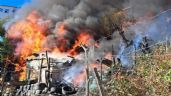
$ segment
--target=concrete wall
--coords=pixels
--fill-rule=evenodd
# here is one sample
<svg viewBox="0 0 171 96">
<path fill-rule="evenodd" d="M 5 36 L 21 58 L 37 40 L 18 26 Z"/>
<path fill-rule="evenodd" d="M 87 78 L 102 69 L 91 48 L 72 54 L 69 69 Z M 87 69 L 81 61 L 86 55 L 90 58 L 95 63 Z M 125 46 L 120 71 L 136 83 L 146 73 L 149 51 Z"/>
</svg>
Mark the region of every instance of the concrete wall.
<svg viewBox="0 0 171 96">
<path fill-rule="evenodd" d="M 0 4 L 0 19 L 2 19 L 14 16 L 14 15 L 18 8 L 9 6 L 1 6 Z"/>
</svg>

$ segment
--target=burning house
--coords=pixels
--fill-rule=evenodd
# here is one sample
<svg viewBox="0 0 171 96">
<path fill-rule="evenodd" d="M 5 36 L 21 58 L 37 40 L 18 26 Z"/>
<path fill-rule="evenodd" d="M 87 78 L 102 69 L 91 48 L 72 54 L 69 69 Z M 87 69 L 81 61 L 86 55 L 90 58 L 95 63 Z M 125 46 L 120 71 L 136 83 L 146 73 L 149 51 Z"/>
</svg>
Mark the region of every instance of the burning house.
<svg viewBox="0 0 171 96">
<path fill-rule="evenodd" d="M 67 70 L 74 62 L 74 58 L 65 56 L 67 57 L 66 58 L 62 57 L 54 58 L 54 56 L 52 57 L 46 52 L 42 53 L 38 53 L 40 54 L 35 53 L 31 56 L 27 58 L 26 63 L 27 61 L 26 76 L 27 85 L 20 86 L 17 90 L 16 94 L 17 96 L 20 95 L 28 96 L 36 94 L 40 94 L 44 95 L 51 94 L 59 96 L 57 95 L 71 95 L 76 93 L 77 92 L 73 85 L 72 84 L 68 82 L 63 80 L 63 76 L 66 69 Z"/>
<path fill-rule="evenodd" d="M 14 73 L 15 81 L 19 82 L 16 88 L 17 91 L 15 92 L 16 96 L 31 96 L 43 94 L 46 96 L 50 95 L 61 96 L 76 94 L 78 90 L 77 91 L 77 87 L 85 87 L 86 84 L 89 90 L 89 76 L 95 67 L 99 71 L 93 73 L 98 74 L 96 73 L 101 72 L 101 74 L 106 72 L 108 68 L 113 67 L 118 67 L 118 69 L 123 66 L 130 66 L 134 64 L 132 58 L 129 53 L 135 52 L 134 48 L 142 49 L 143 53 L 149 53 L 150 51 L 149 43 L 147 37 L 154 40 L 156 39 L 154 35 L 166 35 L 167 33 L 165 29 L 159 30 L 158 25 L 163 27 L 171 21 L 160 23 L 162 19 L 163 20 L 170 18 L 171 14 L 166 12 L 166 15 L 158 15 L 152 18 L 150 16 L 148 19 L 140 20 L 147 17 L 138 18 L 137 16 L 136 20 L 129 20 L 130 16 L 127 17 L 127 18 L 122 15 L 128 16 L 131 8 L 124 7 L 128 2 L 122 6 L 123 0 L 119 1 L 115 0 L 54 0 L 48 1 L 50 0 L 34 0 L 33 4 L 27 5 L 19 10 L 13 21 L 6 25 L 6 29 L 7 33 L 6 36 L 9 40 L 9 42 L 13 47 L 14 56 L 11 61 L 14 66 Z M 118 10 L 115 5 L 121 6 L 122 7 Z M 111 17 L 108 16 L 108 12 L 110 12 Z M 43 4 L 39 4 L 40 1 Z M 124 8 L 125 10 L 119 10 Z M 170 29 L 168 27 L 167 31 Z M 113 15 L 118 14 L 120 15 Z M 158 32 L 161 31 L 162 33 Z M 101 79 L 102 81 L 102 74 Z"/>
</svg>

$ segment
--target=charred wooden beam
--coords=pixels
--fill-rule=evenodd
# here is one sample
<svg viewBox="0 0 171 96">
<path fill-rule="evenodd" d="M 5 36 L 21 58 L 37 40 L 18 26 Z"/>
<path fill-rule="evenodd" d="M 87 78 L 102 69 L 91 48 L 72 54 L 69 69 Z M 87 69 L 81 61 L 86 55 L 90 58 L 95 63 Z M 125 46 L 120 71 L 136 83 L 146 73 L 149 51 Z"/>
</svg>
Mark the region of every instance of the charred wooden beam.
<svg viewBox="0 0 171 96">
<path fill-rule="evenodd" d="M 42 79 L 41 77 L 42 75 L 42 71 L 43 59 L 42 59 L 40 64 L 39 71 L 39 75 L 38 82 L 40 83 Z"/>
<path fill-rule="evenodd" d="M 101 63 L 109 67 L 111 67 L 113 62 L 112 61 L 112 60 L 107 59 L 103 59 Z"/>
<path fill-rule="evenodd" d="M 47 81 L 46 81 L 49 88 L 50 86 L 50 58 L 48 56 L 48 52 L 46 50 L 46 57 L 48 70 L 46 72 L 47 77 Z"/>
</svg>

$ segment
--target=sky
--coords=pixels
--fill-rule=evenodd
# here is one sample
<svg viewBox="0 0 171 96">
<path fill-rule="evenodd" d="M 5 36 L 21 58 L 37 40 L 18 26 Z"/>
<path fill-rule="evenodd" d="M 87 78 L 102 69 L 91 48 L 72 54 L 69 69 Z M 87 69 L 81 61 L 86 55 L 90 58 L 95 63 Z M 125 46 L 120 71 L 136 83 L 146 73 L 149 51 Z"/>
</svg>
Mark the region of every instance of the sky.
<svg viewBox="0 0 171 96">
<path fill-rule="evenodd" d="M 32 1 L 30 0 L 0 0 L 0 5 L 12 6 L 16 7 L 20 7 L 26 3 Z"/>
</svg>

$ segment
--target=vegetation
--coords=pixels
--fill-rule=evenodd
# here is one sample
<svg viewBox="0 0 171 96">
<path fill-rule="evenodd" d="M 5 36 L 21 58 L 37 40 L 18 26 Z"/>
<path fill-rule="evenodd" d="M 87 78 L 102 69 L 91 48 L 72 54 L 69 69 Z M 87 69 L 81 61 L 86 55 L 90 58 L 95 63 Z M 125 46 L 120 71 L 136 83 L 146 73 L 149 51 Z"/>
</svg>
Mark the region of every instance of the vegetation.
<svg viewBox="0 0 171 96">
<path fill-rule="evenodd" d="M 170 96 L 171 92 L 171 49 L 168 49 L 168 51 L 166 54 L 166 49 L 165 45 L 161 44 L 154 47 L 149 54 L 139 53 L 137 53 L 136 61 L 136 65 L 133 65 L 133 68 L 129 69 L 122 68 L 111 68 L 110 71 L 114 72 L 110 74 L 110 77 L 107 77 L 105 81 L 103 79 L 102 83 L 105 96 Z M 106 14 L 102 17 L 101 18 L 101 28 L 100 30 L 104 37 L 106 35 L 111 35 L 113 32 L 113 23 L 117 26 L 126 26 L 124 25 L 120 25 L 127 22 L 132 23 L 133 23 L 137 22 L 133 19 L 128 19 L 126 18 L 121 10 L 112 10 L 112 11 Z M 91 90 L 91 96 L 99 96 L 99 93 L 98 88 L 94 88 L 96 89 Z M 105 32 L 104 34 L 102 33 Z"/>
<path fill-rule="evenodd" d="M 5 36 L 5 32 L 6 32 L 3 26 L 3 25 L 5 21 L 3 20 L 4 21 L 0 21 L 0 39 L 1 37 L 0 44 L 0 61 L 4 60 L 3 59 L 8 57 L 11 56 L 12 52 L 12 47 L 8 41 L 8 40 Z"/>
<path fill-rule="evenodd" d="M 137 54 L 140 56 L 135 60 L 137 60 L 137 64 L 130 70 L 125 70 L 121 68 L 121 70 L 111 75 L 111 79 L 105 83 L 104 87 L 105 92 L 107 95 L 108 96 L 169 96 L 170 93 L 171 95 L 171 59 L 170 55 L 165 55 L 167 54 L 162 51 L 165 51 L 165 47 L 160 45 L 153 49 L 153 51 L 149 54 L 145 54 L 147 55 L 141 54 Z M 97 94 L 95 95 L 95 94 L 92 96 L 98 96 Z"/>
</svg>

